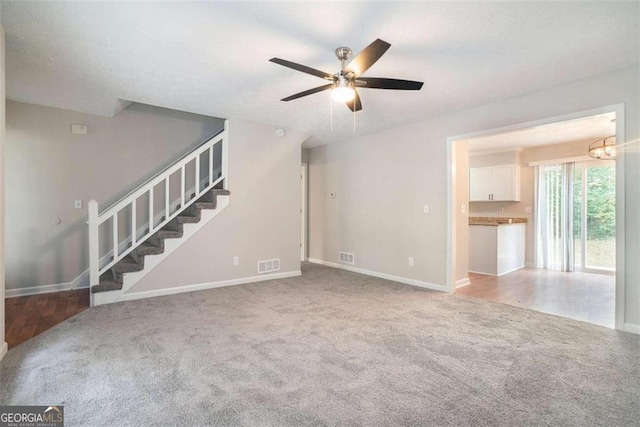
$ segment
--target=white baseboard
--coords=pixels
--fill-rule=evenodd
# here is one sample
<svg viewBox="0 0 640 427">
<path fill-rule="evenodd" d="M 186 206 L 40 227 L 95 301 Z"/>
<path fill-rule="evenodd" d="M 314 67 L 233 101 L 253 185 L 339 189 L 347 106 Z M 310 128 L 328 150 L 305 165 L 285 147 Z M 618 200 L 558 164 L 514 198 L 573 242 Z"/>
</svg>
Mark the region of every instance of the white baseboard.
<svg viewBox="0 0 640 427">
<path fill-rule="evenodd" d="M 448 292 L 449 291 L 446 286 L 435 284 L 414 279 L 406 278 L 355 267 L 340 264 L 317 259 L 309 257 L 308 262 L 345 270 L 388 280 L 410 285 L 444 292 Z"/>
<path fill-rule="evenodd" d="M 493 276 L 497 276 L 496 274 L 492 273 L 484 272 L 469 270 L 469 273 L 471 273 L 483 275 Z"/>
<path fill-rule="evenodd" d="M 8 350 L 8 343 L 6 342 L 5 341 L 0 349 L 0 362 L 2 359 L 6 354 Z"/>
<path fill-rule="evenodd" d="M 471 283 L 469 277 L 461 279 L 457 281 L 456 280 L 455 287 L 456 289 L 459 288 L 470 285 Z"/>
<path fill-rule="evenodd" d="M 68 283 L 63 283 L 46 285 L 42 285 L 31 287 L 11 289 L 5 289 L 5 298 L 10 298 L 33 295 L 71 290 L 72 288 L 72 282 L 66 282 Z"/>
<path fill-rule="evenodd" d="M 75 289 L 88 288 L 89 286 L 89 270 L 86 270 L 77 277 L 71 282 L 71 289 Z"/>
<path fill-rule="evenodd" d="M 636 324 L 626 323 L 624 323 L 623 327 L 623 331 L 631 333 L 640 335 L 640 325 Z"/>
<path fill-rule="evenodd" d="M 181 286 L 156 290 L 133 293 L 126 293 L 120 296 L 115 302 L 127 301 L 155 297 L 164 296 L 210 289 L 265 281 L 277 279 L 281 279 L 299 276 L 301 275 L 301 270 L 287 272 L 268 274 L 235 279 L 226 280 L 215 282 Z"/>
<path fill-rule="evenodd" d="M 485 272 L 475 271 L 471 271 L 470 269 L 469 273 L 473 273 L 477 274 L 486 275 L 497 277 L 500 277 L 510 273 L 512 273 L 525 267 L 526 266 L 521 266 L 504 272 L 499 274 Z"/>
<path fill-rule="evenodd" d="M 521 269 L 525 267 L 526 266 L 521 266 L 516 268 L 515 268 L 504 272 L 497 275 L 498 277 L 503 276 L 510 273 L 514 272 Z"/>
</svg>

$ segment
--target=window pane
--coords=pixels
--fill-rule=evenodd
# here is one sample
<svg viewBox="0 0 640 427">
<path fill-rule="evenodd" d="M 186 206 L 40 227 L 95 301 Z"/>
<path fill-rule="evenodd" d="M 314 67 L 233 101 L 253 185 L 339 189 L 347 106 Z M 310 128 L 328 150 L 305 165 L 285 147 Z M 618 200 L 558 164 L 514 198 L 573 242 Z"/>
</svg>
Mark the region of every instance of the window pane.
<svg viewBox="0 0 640 427">
<path fill-rule="evenodd" d="M 587 212 L 586 243 L 586 266 L 592 268 L 598 268 L 615 269 L 615 168 L 609 166 L 587 167 L 586 180 L 586 189 L 587 195 L 586 208 Z"/>
</svg>

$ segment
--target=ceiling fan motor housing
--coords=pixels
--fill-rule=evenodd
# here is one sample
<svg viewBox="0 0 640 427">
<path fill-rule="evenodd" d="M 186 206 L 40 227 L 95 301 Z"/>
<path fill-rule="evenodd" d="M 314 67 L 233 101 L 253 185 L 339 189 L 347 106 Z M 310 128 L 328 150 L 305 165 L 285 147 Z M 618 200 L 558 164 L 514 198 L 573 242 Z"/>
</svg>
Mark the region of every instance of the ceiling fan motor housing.
<svg viewBox="0 0 640 427">
<path fill-rule="evenodd" d="M 349 47 L 347 47 L 341 46 L 343 47 L 338 47 L 335 51 L 335 53 L 339 60 L 344 61 L 348 60 L 350 58 L 352 51 Z"/>
<path fill-rule="evenodd" d="M 338 47 L 335 51 L 335 53 L 337 57 L 341 62 L 341 68 L 342 72 L 344 70 L 346 65 L 346 61 L 351 57 L 352 51 L 349 47 L 341 46 L 343 47 Z"/>
</svg>

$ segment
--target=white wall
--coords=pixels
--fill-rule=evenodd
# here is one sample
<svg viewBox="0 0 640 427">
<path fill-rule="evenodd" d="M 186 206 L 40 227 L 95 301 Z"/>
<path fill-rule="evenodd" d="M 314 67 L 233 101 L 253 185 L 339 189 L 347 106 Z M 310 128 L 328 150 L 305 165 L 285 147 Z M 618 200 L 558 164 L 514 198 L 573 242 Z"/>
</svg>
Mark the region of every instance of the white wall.
<svg viewBox="0 0 640 427">
<path fill-rule="evenodd" d="M 223 127 L 223 120 L 137 104 L 133 104 L 113 118 L 98 116 L 10 101 L 7 105 L 6 170 L 7 231 L 6 240 L 6 289 L 14 289 L 71 282 L 88 268 L 87 237 L 87 202 L 95 197 L 102 210 Z M 88 124 L 88 135 L 72 135 L 69 126 L 74 123 Z M 74 199 L 83 200 L 83 209 L 73 209 Z M 61 224 L 55 224 L 55 218 L 60 218 Z"/>
<path fill-rule="evenodd" d="M 438 285 L 447 285 L 447 138 L 623 103 L 626 109 L 626 141 L 637 140 L 639 133 L 639 68 L 631 68 L 503 101 L 449 114 L 398 128 L 312 149 L 310 155 L 310 257 L 337 263 L 337 250 L 355 252 L 356 266 L 377 272 L 420 280 Z M 640 330 L 640 151 L 637 141 L 629 146 L 625 167 L 626 221 L 626 323 Z M 408 267 L 407 256 L 415 256 L 416 267 Z M 430 214 L 421 213 L 423 204 L 430 205 Z M 328 198 L 328 191 L 337 191 L 337 199 Z"/>
<path fill-rule="evenodd" d="M 453 212 L 456 223 L 454 240 L 455 244 L 454 251 L 456 255 L 454 261 L 455 280 L 458 285 L 462 285 L 467 284 L 469 268 L 469 214 L 470 210 L 469 195 L 469 166 L 470 168 L 469 145 L 467 142 L 461 141 L 455 145 L 454 159 L 455 169 L 453 174 L 455 193 L 454 210 Z"/>
<path fill-rule="evenodd" d="M 131 289 L 126 294 L 158 291 L 163 289 L 252 277 L 257 275 L 257 260 L 281 258 L 281 273 L 300 272 L 300 176 L 301 144 L 308 135 L 289 130 L 282 139 L 274 135 L 276 127 L 231 119 L 229 123 L 229 152 L 228 169 L 230 197 L 230 205 Z M 233 256 L 238 256 L 241 262 L 237 267 L 233 265 Z"/>
<path fill-rule="evenodd" d="M 5 204 L 4 192 L 5 184 L 4 172 L 5 158 L 4 152 L 5 148 L 5 93 L 5 54 L 4 31 L 0 23 L 0 358 L 1 360 L 8 348 L 5 338 L 5 310 L 4 306 L 5 286 Z"/>
</svg>

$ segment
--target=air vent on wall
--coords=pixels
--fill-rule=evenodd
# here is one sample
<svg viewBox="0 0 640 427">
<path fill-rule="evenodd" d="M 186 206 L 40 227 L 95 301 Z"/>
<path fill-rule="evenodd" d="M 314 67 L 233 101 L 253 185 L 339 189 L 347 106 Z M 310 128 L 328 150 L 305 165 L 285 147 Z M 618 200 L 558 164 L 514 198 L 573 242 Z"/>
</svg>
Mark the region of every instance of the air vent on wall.
<svg viewBox="0 0 640 427">
<path fill-rule="evenodd" d="M 340 250 L 339 255 L 339 261 L 342 263 L 350 264 L 354 264 L 355 257 L 353 253 L 341 252 Z"/>
<path fill-rule="evenodd" d="M 262 274 L 277 271 L 281 270 L 280 269 L 280 259 L 271 259 L 269 260 L 264 260 L 258 261 L 257 265 L 258 267 L 258 274 Z"/>
</svg>

